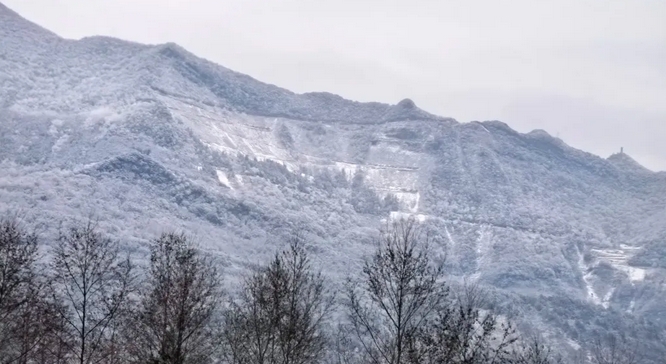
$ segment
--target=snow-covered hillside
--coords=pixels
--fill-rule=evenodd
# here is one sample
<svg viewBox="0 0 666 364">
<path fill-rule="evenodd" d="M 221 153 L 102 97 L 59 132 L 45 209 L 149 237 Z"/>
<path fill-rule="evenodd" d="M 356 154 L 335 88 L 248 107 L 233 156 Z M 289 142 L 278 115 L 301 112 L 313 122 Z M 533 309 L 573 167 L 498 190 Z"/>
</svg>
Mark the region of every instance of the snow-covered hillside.
<svg viewBox="0 0 666 364">
<path fill-rule="evenodd" d="M 436 252 L 454 276 L 488 286 L 500 309 L 562 345 L 563 350 L 575 350 L 596 330 L 634 330 L 637 336 L 649 338 L 666 327 L 665 277 L 666 259 L 666 175 L 645 169 L 623 153 L 606 159 L 572 148 L 542 130 L 521 135 L 500 121 L 462 123 L 422 111 L 409 98 L 392 105 L 354 102 L 328 93 L 295 94 L 201 59 L 174 44 L 148 46 L 104 37 L 67 40 L 36 26 L 0 4 L 0 213 L 20 212 L 28 224 L 38 226 L 47 244 L 60 223 L 96 216 L 105 230 L 140 255 L 145 253 L 145 241 L 163 230 L 178 229 L 193 233 L 210 253 L 218 256 L 232 277 L 271 253 L 295 230 L 304 234 L 324 272 L 339 284 L 370 249 L 377 229 L 387 220 L 415 215 L 437 240 Z"/>
</svg>

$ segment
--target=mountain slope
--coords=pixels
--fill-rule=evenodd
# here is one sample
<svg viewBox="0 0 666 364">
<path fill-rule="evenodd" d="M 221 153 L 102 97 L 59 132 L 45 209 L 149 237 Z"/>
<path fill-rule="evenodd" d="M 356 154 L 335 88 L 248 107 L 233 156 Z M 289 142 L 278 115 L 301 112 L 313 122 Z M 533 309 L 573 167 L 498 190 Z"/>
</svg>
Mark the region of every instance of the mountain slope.
<svg viewBox="0 0 666 364">
<path fill-rule="evenodd" d="M 127 248 L 145 254 L 145 241 L 166 228 L 193 232 L 210 253 L 218 255 L 232 277 L 271 252 L 295 229 L 306 235 L 324 271 L 338 284 L 372 246 L 372 237 L 386 219 L 416 216 L 440 243 L 434 248 L 438 258 L 447 257 L 447 268 L 457 277 L 485 284 L 506 314 L 513 315 L 562 345 L 562 350 L 576 350 L 594 330 L 619 330 L 637 324 L 636 336 L 652 338 L 666 323 L 642 322 L 666 312 L 662 287 L 666 238 L 666 176 L 645 170 L 624 154 L 605 159 L 572 148 L 541 130 L 522 135 L 499 121 L 463 123 L 426 113 L 407 98 L 395 105 L 353 102 L 328 93 L 296 94 L 200 59 L 174 44 L 149 46 L 103 37 L 65 40 L 31 23 L 0 4 L 0 211 L 21 211 L 49 237 L 54 233 L 58 222 L 97 216 L 103 229 L 127 242 Z"/>
</svg>

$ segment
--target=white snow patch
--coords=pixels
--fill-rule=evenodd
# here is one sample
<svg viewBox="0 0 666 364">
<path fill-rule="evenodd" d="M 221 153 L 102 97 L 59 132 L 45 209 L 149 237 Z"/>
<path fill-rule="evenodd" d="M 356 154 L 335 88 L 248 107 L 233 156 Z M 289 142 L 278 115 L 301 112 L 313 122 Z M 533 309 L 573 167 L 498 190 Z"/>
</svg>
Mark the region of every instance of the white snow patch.
<svg viewBox="0 0 666 364">
<path fill-rule="evenodd" d="M 631 246 L 624 244 L 620 244 L 620 248 L 626 251 L 630 251 L 635 253 L 636 252 L 642 249 L 642 247 Z"/>
<path fill-rule="evenodd" d="M 60 137 L 57 140 L 53 145 L 51 149 L 54 153 L 59 151 L 65 143 L 69 140 L 69 135 L 67 134 L 65 134 Z"/>
<path fill-rule="evenodd" d="M 231 189 L 233 189 L 233 188 L 227 176 L 223 171 L 218 170 L 216 171 L 217 177 L 218 179 L 221 184 Z"/>
<path fill-rule="evenodd" d="M 356 164 L 341 162 L 336 161 L 334 164 L 335 168 L 340 171 L 344 171 L 346 176 L 348 180 L 351 180 L 354 176 L 359 166 Z"/>
<path fill-rule="evenodd" d="M 567 344 L 575 350 L 577 350 L 576 351 L 581 349 L 581 345 L 579 344 L 575 341 L 571 339 L 567 339 Z"/>
<path fill-rule="evenodd" d="M 420 200 L 420 194 L 421 193 L 417 192 L 415 194 L 415 201 L 412 208 L 412 212 L 415 213 L 418 211 L 419 204 Z"/>
<path fill-rule="evenodd" d="M 629 258 L 637 251 L 642 248 L 624 245 L 620 245 L 620 248 L 610 249 L 591 249 L 591 251 L 598 260 L 603 261 L 609 264 L 614 268 L 626 274 L 631 282 L 638 282 L 643 281 L 646 277 L 647 273 L 646 269 L 633 267 L 628 265 Z M 594 290 L 592 283 L 594 275 L 591 271 L 591 267 L 585 264 L 582 253 L 579 250 L 579 260 L 578 264 L 582 272 L 589 272 L 583 275 L 583 279 L 585 284 L 588 297 L 594 303 L 607 309 L 610 305 L 610 300 L 615 291 L 615 288 L 610 288 L 603 297 L 599 297 Z"/>
<path fill-rule="evenodd" d="M 487 238 L 487 231 L 485 227 L 483 227 L 478 231 L 479 236 L 477 242 L 477 247 L 476 251 L 477 255 L 482 256 L 483 256 L 485 251 L 488 251 L 489 245 L 490 247 L 490 242 Z"/>
<path fill-rule="evenodd" d="M 640 282 L 644 280 L 645 280 L 647 273 L 645 269 L 628 266 L 618 266 L 618 268 L 626 273 L 631 281 L 634 282 Z"/>
<path fill-rule="evenodd" d="M 639 247 L 630 246 L 622 244 L 619 249 L 593 249 L 591 250 L 599 259 L 607 262 L 616 269 L 625 273 L 631 282 L 638 282 L 643 281 L 646 277 L 647 273 L 646 269 L 629 266 L 627 261 L 641 248 Z"/>
<path fill-rule="evenodd" d="M 288 150 L 282 147 L 276 138 L 273 129 L 277 119 L 273 118 L 269 119 L 238 114 L 231 115 L 223 109 L 201 105 L 192 105 L 166 96 L 163 100 L 174 117 L 182 122 L 200 136 L 203 143 L 220 151 L 234 155 L 242 155 L 255 158 L 260 161 L 265 161 L 269 160 L 282 165 L 292 172 L 296 169 L 293 158 Z"/>
<path fill-rule="evenodd" d="M 594 290 L 590 281 L 592 277 L 592 273 L 588 273 L 583 276 L 583 279 L 586 286 L 586 290 L 588 294 L 588 297 L 594 304 L 599 305 L 603 305 L 602 301 L 599 297 Z"/>
<path fill-rule="evenodd" d="M 390 191 L 386 194 L 390 193 L 394 195 L 398 200 L 402 204 L 408 209 L 410 213 L 417 213 L 419 204 L 420 196 L 419 192 L 408 192 L 394 191 Z"/>
<path fill-rule="evenodd" d="M 610 300 L 615 290 L 615 288 L 613 288 L 609 290 L 604 297 L 602 302 L 602 306 L 606 309 L 608 309 L 610 305 Z"/>
<path fill-rule="evenodd" d="M 602 305 L 602 301 L 595 292 L 591 282 L 592 275 L 591 271 L 583 275 L 583 281 L 584 281 L 588 299 L 597 305 Z M 578 254 L 579 257 L 578 262 L 579 269 L 583 272 L 589 271 L 589 267 L 585 264 L 583 255 L 579 249 Z"/>
<path fill-rule="evenodd" d="M 487 253 L 490 249 L 492 242 L 491 238 L 493 237 L 488 232 L 488 226 L 482 225 L 478 231 L 478 237 L 476 241 L 476 263 L 477 271 L 471 275 L 471 281 L 477 281 L 481 276 L 481 270 L 485 267 L 492 263 L 488 260 L 492 258 Z"/>
<path fill-rule="evenodd" d="M 114 111 L 110 108 L 106 107 L 100 107 L 89 112 L 88 115 L 91 118 L 102 119 L 108 116 L 114 115 Z"/>
<path fill-rule="evenodd" d="M 632 300 L 630 303 L 629 307 L 626 312 L 629 313 L 633 313 L 633 312 L 635 308 L 635 304 L 636 304 L 635 300 Z"/>
<path fill-rule="evenodd" d="M 89 127 L 101 122 L 111 121 L 115 121 L 120 119 L 119 115 L 112 109 L 108 107 L 101 107 L 91 111 L 87 113 L 86 118 L 84 122 L 84 127 Z"/>
<path fill-rule="evenodd" d="M 456 244 L 450 233 L 450 232 L 447 226 L 445 224 L 445 231 L 450 244 L 451 249 L 452 248 L 455 247 Z"/>
<path fill-rule="evenodd" d="M 396 211 L 392 211 L 389 216 L 390 220 L 406 220 L 412 218 L 421 223 L 427 220 L 428 216 L 423 214 L 411 214 L 406 212 Z"/>
</svg>

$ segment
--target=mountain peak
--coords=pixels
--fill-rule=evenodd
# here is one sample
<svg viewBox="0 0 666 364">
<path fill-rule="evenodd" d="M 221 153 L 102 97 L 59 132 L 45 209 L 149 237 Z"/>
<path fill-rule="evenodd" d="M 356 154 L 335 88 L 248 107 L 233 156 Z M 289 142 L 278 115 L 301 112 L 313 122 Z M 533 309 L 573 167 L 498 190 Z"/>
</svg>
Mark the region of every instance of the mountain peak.
<svg viewBox="0 0 666 364">
<path fill-rule="evenodd" d="M 451 121 L 454 119 L 440 117 L 429 113 L 417 107 L 415 103 L 410 98 L 406 98 L 394 105 L 390 106 L 382 117 L 382 121 L 416 120 L 447 120 Z"/>
<path fill-rule="evenodd" d="M 646 173 L 650 173 L 651 171 L 644 167 L 623 151 L 613 154 L 606 159 L 616 167 L 620 169 L 633 172 Z"/>
<path fill-rule="evenodd" d="M 57 35 L 26 19 L 0 2 L 0 44 L 5 44 L 9 42 L 13 39 L 17 39 L 17 41 L 23 41 L 29 44 L 33 42 L 37 42 L 41 43 L 47 41 L 51 41 L 54 39 L 60 39 Z"/>
<path fill-rule="evenodd" d="M 402 100 L 396 105 L 398 108 L 407 109 L 416 109 L 416 105 L 415 104 L 411 99 L 407 98 L 406 98 Z"/>
</svg>

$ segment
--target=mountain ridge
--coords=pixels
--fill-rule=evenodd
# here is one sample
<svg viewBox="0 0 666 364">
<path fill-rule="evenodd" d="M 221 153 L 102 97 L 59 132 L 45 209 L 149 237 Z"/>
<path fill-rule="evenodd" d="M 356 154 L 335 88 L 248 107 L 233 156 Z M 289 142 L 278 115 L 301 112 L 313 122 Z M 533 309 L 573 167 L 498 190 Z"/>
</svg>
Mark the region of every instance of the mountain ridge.
<svg viewBox="0 0 666 364">
<path fill-rule="evenodd" d="M 211 61 L 196 56 L 174 43 L 168 43 L 156 45 L 147 45 L 106 36 L 93 35 L 72 42 L 81 43 L 94 42 L 113 43 L 119 46 L 134 46 L 143 50 L 153 50 L 159 53 L 165 53 L 179 59 L 193 57 L 196 62 L 209 66 L 217 67 L 225 72 L 239 78 L 254 81 L 265 87 L 272 88 L 278 92 L 282 92 L 292 96 L 301 96 L 307 99 L 314 99 L 315 103 L 319 101 L 333 103 L 332 109 L 340 108 L 340 104 L 362 105 L 382 110 L 376 113 L 390 116 L 384 116 L 374 117 L 383 122 L 401 119 L 398 117 L 390 117 L 391 114 L 401 110 L 416 110 L 416 113 L 402 116 L 402 118 L 418 120 L 440 120 L 448 122 L 458 122 L 454 119 L 433 115 L 417 108 L 413 101 L 406 98 L 394 105 L 377 102 L 360 102 L 346 99 L 341 96 L 325 92 L 309 92 L 297 94 L 285 89 L 259 81 L 250 76 L 230 70 Z M 39 29 L 45 33 L 51 34 L 62 40 L 64 39 L 34 23 L 24 18 L 0 2 L 0 8 L 3 13 L 9 14 L 11 18 L 21 23 L 28 24 L 30 28 Z M 292 114 L 282 114 L 275 112 L 257 113 L 258 116 L 284 116 L 312 121 L 316 118 L 299 117 Z M 561 140 L 553 137 L 544 130 L 535 129 L 523 135 L 543 135 L 545 139 L 552 138 L 561 142 Z M 500 123 L 509 128 L 507 124 L 500 121 L 485 121 L 482 123 Z M 342 121 L 342 116 L 338 119 L 333 118 L 323 121 Z"/>
<path fill-rule="evenodd" d="M 634 326 L 666 311 L 659 288 L 664 277 L 661 251 L 666 242 L 666 181 L 663 174 L 642 170 L 620 155 L 606 159 L 572 147 L 544 131 L 518 132 L 500 121 L 462 123 L 423 112 L 408 98 L 394 105 L 356 102 L 325 92 L 299 94 L 259 81 L 200 58 L 173 44 L 143 45 L 106 37 L 94 37 L 50 43 L 48 33 L 10 31 L 6 22 L 0 24 L 0 91 L 0 212 L 31 211 L 26 221 L 43 229 L 45 238 L 55 235 L 56 222 L 78 222 L 92 212 L 100 218 L 100 228 L 138 254 L 145 253 L 146 241 L 166 228 L 195 232 L 203 249 L 219 258 L 233 281 L 256 259 L 270 256 L 295 229 L 302 232 L 324 273 L 338 286 L 373 246 L 375 230 L 393 219 L 411 216 L 421 221 L 436 242 L 432 256 L 442 259 L 453 278 L 479 283 L 489 290 L 503 312 L 521 318 L 521 325 L 550 335 L 564 352 L 575 352 L 595 331 Z M 647 340 L 658 329 L 640 326 L 639 335 Z"/>
<path fill-rule="evenodd" d="M 86 37 L 79 40 L 68 40 L 61 38 L 31 22 L 3 6 L 3 16 L 11 20 L 4 22 L 5 38 L 10 39 L 21 31 L 33 35 L 47 35 L 57 37 L 58 41 L 68 43 L 69 47 L 88 46 L 96 48 L 98 52 L 108 51 L 103 47 L 114 47 L 117 51 L 120 47 L 129 48 L 136 53 L 146 52 L 165 57 L 161 61 L 171 64 L 172 69 L 201 86 L 208 92 L 222 100 L 244 112 L 251 112 L 266 116 L 286 116 L 306 120 L 347 121 L 371 123 L 385 121 L 391 118 L 391 113 L 399 109 L 406 117 L 416 119 L 430 119 L 453 120 L 435 116 L 419 109 L 414 106 L 406 109 L 398 105 L 389 105 L 375 102 L 363 103 L 341 98 L 332 98 L 323 93 L 313 93 L 297 94 L 279 87 L 261 82 L 249 76 L 235 72 L 204 59 L 197 57 L 174 43 L 169 43 L 150 46 L 103 36 Z M 8 24 L 12 24 L 13 31 L 7 31 Z M 165 84 L 161 91 L 169 91 Z"/>
</svg>

